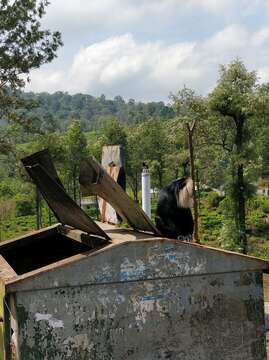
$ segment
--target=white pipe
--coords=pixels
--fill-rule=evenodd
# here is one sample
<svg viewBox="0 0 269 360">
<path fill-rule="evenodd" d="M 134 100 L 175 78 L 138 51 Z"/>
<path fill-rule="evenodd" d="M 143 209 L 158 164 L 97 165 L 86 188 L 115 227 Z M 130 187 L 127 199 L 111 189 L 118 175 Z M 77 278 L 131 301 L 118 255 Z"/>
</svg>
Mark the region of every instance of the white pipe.
<svg viewBox="0 0 269 360">
<path fill-rule="evenodd" d="M 151 190 L 150 178 L 150 174 L 149 169 L 144 168 L 142 171 L 142 195 L 142 208 L 146 214 L 150 217 L 151 217 L 151 194 L 150 190 Z"/>
</svg>

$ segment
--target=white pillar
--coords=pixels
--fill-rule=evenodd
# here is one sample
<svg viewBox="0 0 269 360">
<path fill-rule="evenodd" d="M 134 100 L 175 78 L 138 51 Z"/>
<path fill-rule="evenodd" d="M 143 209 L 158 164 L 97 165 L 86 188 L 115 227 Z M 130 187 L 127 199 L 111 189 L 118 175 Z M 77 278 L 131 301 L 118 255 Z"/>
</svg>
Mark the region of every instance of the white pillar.
<svg viewBox="0 0 269 360">
<path fill-rule="evenodd" d="M 150 189 L 151 191 L 150 178 L 150 174 L 149 169 L 144 168 L 142 171 L 142 208 L 144 211 L 149 217 L 150 219 L 151 215 L 151 194 Z"/>
</svg>

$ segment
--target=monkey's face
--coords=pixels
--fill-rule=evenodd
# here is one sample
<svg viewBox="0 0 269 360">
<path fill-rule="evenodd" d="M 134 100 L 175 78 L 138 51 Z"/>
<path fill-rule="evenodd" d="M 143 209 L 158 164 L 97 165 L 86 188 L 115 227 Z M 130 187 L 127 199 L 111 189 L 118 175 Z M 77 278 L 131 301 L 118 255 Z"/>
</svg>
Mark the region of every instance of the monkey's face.
<svg viewBox="0 0 269 360">
<path fill-rule="evenodd" d="M 182 178 L 177 181 L 175 193 L 176 198 L 178 207 L 183 208 L 189 208 L 193 207 L 194 200 L 193 199 L 193 182 L 191 178 Z"/>
</svg>

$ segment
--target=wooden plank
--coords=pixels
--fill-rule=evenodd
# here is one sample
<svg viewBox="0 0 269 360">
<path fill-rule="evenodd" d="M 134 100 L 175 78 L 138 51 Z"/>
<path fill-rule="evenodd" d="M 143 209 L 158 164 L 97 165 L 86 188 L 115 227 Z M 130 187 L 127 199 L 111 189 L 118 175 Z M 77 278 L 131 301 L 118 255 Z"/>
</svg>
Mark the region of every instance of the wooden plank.
<svg viewBox="0 0 269 360">
<path fill-rule="evenodd" d="M 125 163 L 124 150 L 123 146 L 119 145 L 110 145 L 108 146 L 103 146 L 102 151 L 102 160 L 101 164 L 106 171 L 113 179 L 116 182 L 125 190 L 125 169 L 124 171 Z M 102 222 L 107 222 L 113 224 L 120 224 L 120 219 L 115 210 L 108 202 L 103 199 L 99 197 L 98 201 L 100 212 Z"/>
<path fill-rule="evenodd" d="M 14 270 L 4 258 L 1 254 L 0 257 L 0 279 L 5 282 L 10 280 L 18 276 L 16 272 Z"/>
<path fill-rule="evenodd" d="M 101 221 L 110 223 L 115 224 L 119 224 L 120 222 L 118 218 L 117 214 L 115 210 L 108 202 L 103 199 L 99 197 L 98 199 L 98 203 L 101 217 Z M 115 182 L 117 182 L 118 176 L 120 171 L 120 167 L 116 166 L 109 166 L 105 167 L 106 172 L 108 173 Z"/>
<path fill-rule="evenodd" d="M 145 231 L 160 235 L 159 231 L 144 212 L 126 193 L 106 172 L 104 168 L 92 157 L 91 157 L 82 162 L 80 172 L 80 182 L 83 195 L 96 195 L 101 197 L 111 205 L 121 217 L 125 221 L 134 229 Z"/>
<path fill-rule="evenodd" d="M 27 166 L 25 167 L 30 176 L 37 186 L 53 212 L 62 224 L 66 224 L 86 232 L 90 234 L 99 236 L 109 240 L 108 236 L 99 228 L 96 224 L 74 201 L 66 192 L 64 188 L 52 177 L 46 171 L 42 166 L 37 163 L 31 166 Z"/>
</svg>

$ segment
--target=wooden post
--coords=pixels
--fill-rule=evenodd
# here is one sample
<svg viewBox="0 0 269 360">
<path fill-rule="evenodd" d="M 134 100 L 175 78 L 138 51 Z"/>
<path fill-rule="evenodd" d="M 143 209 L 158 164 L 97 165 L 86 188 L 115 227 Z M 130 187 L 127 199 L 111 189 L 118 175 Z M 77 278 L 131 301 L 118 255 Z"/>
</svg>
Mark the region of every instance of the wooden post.
<svg viewBox="0 0 269 360">
<path fill-rule="evenodd" d="M 110 176 L 125 190 L 126 183 L 125 176 L 125 155 L 123 146 L 119 145 L 114 145 L 112 146 L 104 146 L 102 150 L 102 165 Z M 120 224 L 121 220 L 112 206 L 101 198 L 98 199 L 98 200 L 101 217 L 101 221 L 110 223 L 115 224 Z"/>
</svg>

